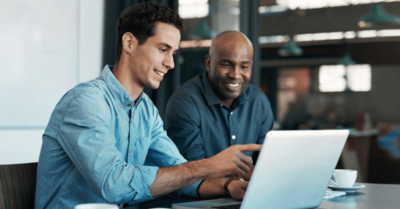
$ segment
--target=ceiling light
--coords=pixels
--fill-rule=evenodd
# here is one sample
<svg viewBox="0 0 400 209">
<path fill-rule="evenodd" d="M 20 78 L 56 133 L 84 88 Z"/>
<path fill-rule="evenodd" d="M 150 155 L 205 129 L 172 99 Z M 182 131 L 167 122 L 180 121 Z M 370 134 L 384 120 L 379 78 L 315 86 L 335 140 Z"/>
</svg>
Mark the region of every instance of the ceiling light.
<svg viewBox="0 0 400 209">
<path fill-rule="evenodd" d="M 351 57 L 349 53 L 346 53 L 343 57 L 339 62 L 338 64 L 346 66 L 353 65 L 357 64 L 356 63 Z"/>
<path fill-rule="evenodd" d="M 371 27 L 375 25 L 376 24 L 400 24 L 400 17 L 393 15 L 388 14 L 380 4 L 373 4 L 370 13 L 360 18 L 359 22 L 359 26 L 362 27 Z"/>
<path fill-rule="evenodd" d="M 297 45 L 294 41 L 292 37 L 290 37 L 289 41 L 285 43 L 285 45 L 280 48 L 279 47 L 278 53 L 279 55 L 284 57 L 289 56 L 299 56 L 301 55 L 303 51 L 302 48 Z"/>
<path fill-rule="evenodd" d="M 212 32 L 208 25 L 208 24 L 205 19 L 202 19 L 199 24 L 197 28 L 191 33 L 191 35 L 198 39 L 207 39 L 212 38 Z"/>
</svg>

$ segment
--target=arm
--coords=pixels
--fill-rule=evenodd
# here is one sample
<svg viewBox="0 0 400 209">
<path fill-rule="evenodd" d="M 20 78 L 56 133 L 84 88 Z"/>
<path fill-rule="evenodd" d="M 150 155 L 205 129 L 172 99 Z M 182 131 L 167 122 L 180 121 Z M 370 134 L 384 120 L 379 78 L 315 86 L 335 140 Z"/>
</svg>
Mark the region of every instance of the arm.
<svg viewBox="0 0 400 209">
<path fill-rule="evenodd" d="M 153 197 L 158 197 L 176 190 L 203 179 L 208 179 L 200 186 L 199 191 L 200 195 L 204 197 L 214 196 L 216 194 L 220 195 L 224 193 L 219 184 L 218 186 L 213 185 L 213 178 L 220 178 L 231 174 L 244 175 L 249 169 L 252 164 L 252 160 L 251 157 L 245 156 L 243 153 L 251 151 L 257 151 L 261 150 L 261 145 L 249 144 L 247 145 L 235 145 L 228 148 L 211 158 L 188 162 L 180 165 L 166 168 L 160 168 L 154 182 L 150 188 L 150 192 Z"/>
<path fill-rule="evenodd" d="M 224 195 L 225 193 L 224 185 L 228 178 L 218 178 L 216 179 L 206 179 L 201 185 L 199 189 L 199 193 L 201 197 L 206 198 L 210 198 L 212 197 Z M 229 183 L 227 188 L 230 193 L 231 196 L 235 199 L 241 200 L 243 199 L 249 183 L 249 182 L 246 181 L 234 180 Z"/>
<path fill-rule="evenodd" d="M 57 139 L 68 157 L 72 161 L 73 165 L 72 169 L 77 169 L 98 195 L 108 202 L 117 204 L 122 203 L 145 201 L 153 198 L 149 194 L 149 187 L 153 182 L 157 174 L 158 168 L 153 166 L 133 165 L 126 162 L 125 158 L 115 145 L 116 139 L 109 129 L 109 125 L 112 119 L 112 113 L 103 93 L 94 90 L 90 90 L 75 97 L 70 103 L 62 119 L 62 123 L 60 127 Z"/>
<path fill-rule="evenodd" d="M 225 194 L 224 185 L 227 179 L 228 178 L 215 178 L 216 176 L 210 176 L 210 172 L 218 166 L 227 164 L 223 160 L 227 159 L 231 156 L 233 157 L 237 165 L 244 170 L 246 170 L 248 165 L 252 164 L 251 158 L 244 155 L 243 152 L 247 152 L 246 147 L 236 146 L 231 147 L 210 159 L 187 162 L 180 154 L 177 148 L 166 135 L 163 128 L 163 124 L 158 114 L 158 112 L 155 107 L 153 112 L 156 119 L 152 131 L 152 138 L 154 141 L 149 148 L 148 157 L 152 158 L 155 163 L 163 168 L 159 169 L 156 179 L 151 187 L 150 191 L 153 197 L 160 196 L 184 187 L 182 191 L 184 194 L 197 197 L 196 191 L 199 184 L 191 184 L 208 177 L 211 178 L 205 180 L 198 189 L 198 194 L 202 197 L 210 197 L 223 195 Z M 242 199 L 247 188 L 248 182 L 238 181 L 233 181 L 228 185 L 228 189 L 233 198 Z M 256 145 L 255 147 L 250 147 L 250 149 L 259 149 Z M 217 176 L 221 175 L 225 176 L 217 171 Z M 165 188 L 169 188 L 169 190 L 162 190 Z M 240 162 L 243 161 L 245 165 Z"/>
</svg>

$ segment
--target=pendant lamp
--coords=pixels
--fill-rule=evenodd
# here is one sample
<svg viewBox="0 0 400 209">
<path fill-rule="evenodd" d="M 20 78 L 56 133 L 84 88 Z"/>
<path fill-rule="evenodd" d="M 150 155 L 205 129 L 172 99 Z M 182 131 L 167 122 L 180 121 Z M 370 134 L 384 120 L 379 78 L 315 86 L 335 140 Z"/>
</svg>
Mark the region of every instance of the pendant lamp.
<svg viewBox="0 0 400 209">
<path fill-rule="evenodd" d="M 371 27 L 375 25 L 376 24 L 400 24 L 400 17 L 394 15 L 388 14 L 380 4 L 376 3 L 377 4 L 373 4 L 369 14 L 366 15 L 360 18 L 359 22 L 359 26 L 362 27 Z"/>
<path fill-rule="evenodd" d="M 339 62 L 338 64 L 340 64 L 346 66 L 353 65 L 357 64 L 351 57 L 349 53 L 346 53 L 343 57 Z"/>
<path fill-rule="evenodd" d="M 291 36 L 290 39 L 285 44 L 285 45 L 279 48 L 278 53 L 279 55 L 284 57 L 291 56 L 300 56 L 303 52 L 302 48 L 298 46 L 295 42 Z"/>
<path fill-rule="evenodd" d="M 208 39 L 212 38 L 212 32 L 208 25 L 208 24 L 205 19 L 202 19 L 199 24 L 197 28 L 193 31 L 192 31 L 191 35 L 194 36 L 195 36 L 201 39 Z"/>
</svg>

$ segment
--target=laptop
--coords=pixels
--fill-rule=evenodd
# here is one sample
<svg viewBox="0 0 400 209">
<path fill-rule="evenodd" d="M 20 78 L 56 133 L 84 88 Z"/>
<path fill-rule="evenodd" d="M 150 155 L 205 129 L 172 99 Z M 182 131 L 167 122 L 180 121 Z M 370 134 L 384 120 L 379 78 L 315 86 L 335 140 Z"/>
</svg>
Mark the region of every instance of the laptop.
<svg viewBox="0 0 400 209">
<path fill-rule="evenodd" d="M 333 172 L 338 161 L 348 136 L 349 130 L 317 130 L 315 131 L 272 131 L 267 134 L 250 182 L 243 201 L 238 201 L 231 198 L 225 198 L 182 203 L 172 204 L 172 208 L 179 209 L 206 208 L 239 208 L 243 209 L 254 208 L 271 208 L 275 209 L 286 208 L 317 208 L 321 203 Z"/>
</svg>

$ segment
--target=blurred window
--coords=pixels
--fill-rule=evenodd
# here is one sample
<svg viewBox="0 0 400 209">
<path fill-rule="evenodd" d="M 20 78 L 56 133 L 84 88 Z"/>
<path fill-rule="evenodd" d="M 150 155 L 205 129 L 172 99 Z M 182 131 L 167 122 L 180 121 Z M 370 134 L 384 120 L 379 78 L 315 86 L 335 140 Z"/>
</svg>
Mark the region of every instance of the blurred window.
<svg viewBox="0 0 400 209">
<path fill-rule="evenodd" d="M 351 91 L 362 91 L 366 92 L 371 90 L 371 69 L 370 65 L 365 64 L 367 65 L 352 65 L 347 67 L 347 78 L 348 86 Z"/>
<path fill-rule="evenodd" d="M 208 0 L 179 0 L 179 14 L 183 19 L 192 18 L 200 18 L 205 17 L 209 15 L 209 5 Z"/>
<path fill-rule="evenodd" d="M 319 72 L 319 90 L 322 92 L 342 92 L 347 89 L 351 91 L 358 92 L 366 92 L 371 90 L 371 67 L 367 63 L 362 65 L 352 65 L 348 66 L 338 65 L 324 65 L 320 67 Z"/>
<path fill-rule="evenodd" d="M 286 7 L 292 9 L 311 9 L 329 7 L 333 7 L 344 6 L 360 4 L 367 4 L 381 2 L 391 2 L 400 1 L 400 0 L 275 0 L 277 1 L 277 5 L 275 5 L 275 7 L 279 6 L 279 8 Z M 260 13 L 262 13 L 275 12 L 267 8 L 262 8 L 264 9 L 260 9 Z"/>
<path fill-rule="evenodd" d="M 400 37 L 400 29 L 385 29 L 383 30 L 364 30 L 356 32 L 355 31 L 337 32 L 320 33 L 298 34 L 294 35 L 294 40 L 297 42 L 306 42 L 317 41 L 336 40 L 346 39 L 363 38 L 387 37 Z M 289 39 L 289 35 L 278 35 L 274 36 L 259 36 L 259 44 L 268 43 L 278 43 L 285 42 Z"/>
<path fill-rule="evenodd" d="M 260 44 L 265 43 L 278 43 L 285 42 L 289 40 L 289 36 L 277 35 L 279 36 L 260 36 L 259 38 L 259 42 Z"/>
</svg>

